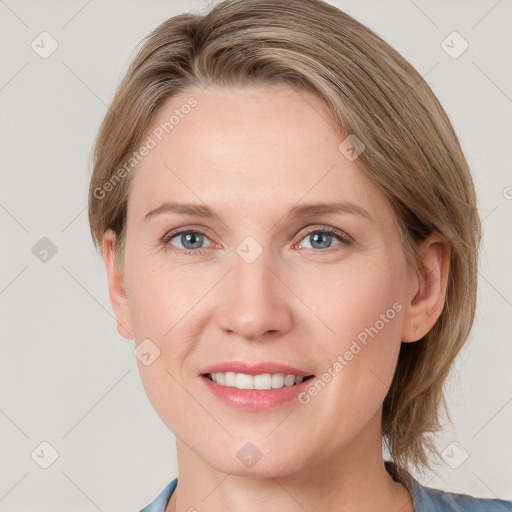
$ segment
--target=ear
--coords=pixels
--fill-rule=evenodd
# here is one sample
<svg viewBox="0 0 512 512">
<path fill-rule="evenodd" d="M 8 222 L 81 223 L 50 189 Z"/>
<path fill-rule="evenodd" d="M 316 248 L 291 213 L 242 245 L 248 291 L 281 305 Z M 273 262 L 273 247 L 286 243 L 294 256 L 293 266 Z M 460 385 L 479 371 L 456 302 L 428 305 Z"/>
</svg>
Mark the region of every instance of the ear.
<svg viewBox="0 0 512 512">
<path fill-rule="evenodd" d="M 403 342 L 416 342 L 428 333 L 439 317 L 444 307 L 450 262 L 450 248 L 444 237 L 437 233 L 433 233 L 421 244 L 420 251 L 421 258 L 419 272 L 415 273 L 408 282 L 409 290 L 411 290 L 407 297 L 401 336 Z"/>
<path fill-rule="evenodd" d="M 111 303 L 117 322 L 117 329 L 120 335 L 129 340 L 134 339 L 131 318 L 124 283 L 124 276 L 115 258 L 115 249 L 114 244 L 116 236 L 113 230 L 107 230 L 104 234 L 102 240 L 102 245 L 103 255 L 108 281 L 109 292 Z"/>
</svg>

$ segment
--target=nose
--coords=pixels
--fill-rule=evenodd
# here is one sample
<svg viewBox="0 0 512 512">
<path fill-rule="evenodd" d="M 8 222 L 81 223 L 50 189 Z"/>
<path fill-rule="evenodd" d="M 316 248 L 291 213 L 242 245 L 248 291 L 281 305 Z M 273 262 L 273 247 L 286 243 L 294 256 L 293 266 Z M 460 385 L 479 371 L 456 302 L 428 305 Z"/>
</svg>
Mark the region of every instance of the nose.
<svg viewBox="0 0 512 512">
<path fill-rule="evenodd" d="M 219 297 L 219 304 L 216 315 L 219 326 L 224 332 L 233 333 L 248 340 L 258 340 L 269 336 L 276 337 L 285 333 L 291 328 L 293 320 L 291 306 L 293 294 L 285 284 L 286 280 L 280 266 L 272 263 L 264 251 L 255 261 L 249 263 L 237 254 L 234 255 L 233 268 L 226 277 L 218 291 Z"/>
</svg>

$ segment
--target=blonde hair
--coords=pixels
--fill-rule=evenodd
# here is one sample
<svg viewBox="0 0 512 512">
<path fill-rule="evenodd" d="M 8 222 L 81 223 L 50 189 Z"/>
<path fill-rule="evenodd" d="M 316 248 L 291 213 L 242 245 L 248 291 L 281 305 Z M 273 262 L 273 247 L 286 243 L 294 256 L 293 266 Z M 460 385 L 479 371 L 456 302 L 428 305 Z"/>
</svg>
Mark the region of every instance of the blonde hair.
<svg viewBox="0 0 512 512">
<path fill-rule="evenodd" d="M 205 14 L 184 14 L 167 19 L 147 37 L 120 84 L 99 131 L 94 150 L 93 170 L 89 193 L 89 220 L 93 239 L 100 252 L 102 235 L 110 228 L 116 233 L 115 253 L 122 270 L 126 229 L 126 211 L 133 171 L 119 179 L 119 171 L 144 138 L 152 120 L 164 101 L 189 88 L 212 84 L 226 86 L 283 84 L 312 93 L 322 101 L 333 115 L 341 134 L 354 134 L 366 147 L 358 157 L 357 164 L 381 190 L 389 202 L 399 227 L 404 252 L 410 262 L 419 268 L 418 244 L 433 232 L 440 233 L 448 242 L 451 252 L 445 307 L 431 331 L 419 342 L 402 344 L 394 378 L 383 404 L 382 436 L 399 471 L 414 465 L 429 467 L 428 454 L 439 455 L 431 434 L 440 430 L 440 405 L 448 412 L 442 387 L 455 359 L 469 333 L 475 314 L 478 251 L 481 235 L 474 188 L 467 162 L 448 117 L 427 83 L 402 56 L 372 31 L 342 11 L 319 0 L 228 0 L 218 4 Z"/>
</svg>

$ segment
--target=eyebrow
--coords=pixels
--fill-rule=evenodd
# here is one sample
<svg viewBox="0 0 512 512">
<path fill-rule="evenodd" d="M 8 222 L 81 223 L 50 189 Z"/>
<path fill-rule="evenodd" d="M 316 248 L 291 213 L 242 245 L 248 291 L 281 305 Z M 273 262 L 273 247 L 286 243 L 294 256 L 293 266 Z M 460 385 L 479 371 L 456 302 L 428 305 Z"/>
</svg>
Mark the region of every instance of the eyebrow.
<svg viewBox="0 0 512 512">
<path fill-rule="evenodd" d="M 308 217 L 316 215 L 338 213 L 344 213 L 362 216 L 371 222 L 375 222 L 373 215 L 363 207 L 347 202 L 337 202 L 333 203 L 314 203 L 301 205 L 290 208 L 283 218 L 304 217 Z M 210 218 L 217 217 L 213 210 L 205 205 L 197 203 L 187 203 L 165 202 L 158 207 L 148 212 L 145 216 L 144 221 L 149 218 L 161 214 L 171 214 L 194 215 L 199 217 Z"/>
</svg>

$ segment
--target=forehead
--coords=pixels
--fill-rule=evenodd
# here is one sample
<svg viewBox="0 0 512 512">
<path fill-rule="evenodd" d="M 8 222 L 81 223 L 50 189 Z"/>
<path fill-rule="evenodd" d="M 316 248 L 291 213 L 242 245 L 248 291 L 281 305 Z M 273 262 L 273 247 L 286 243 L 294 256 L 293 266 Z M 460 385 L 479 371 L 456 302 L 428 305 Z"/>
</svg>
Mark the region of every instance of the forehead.
<svg viewBox="0 0 512 512">
<path fill-rule="evenodd" d="M 165 201 L 204 201 L 213 207 L 230 204 L 244 211 L 256 211 L 260 208 L 289 207 L 304 198 L 307 202 L 347 200 L 365 205 L 377 217 L 379 208 L 388 208 L 384 197 L 358 167 L 356 161 L 350 161 L 338 148 L 344 137 L 336 128 L 332 116 L 319 99 L 307 92 L 282 87 L 210 88 L 206 90 L 192 89 L 171 98 L 160 108 L 147 133 L 154 146 L 137 166 L 133 179 L 129 211 L 140 213 Z"/>
</svg>

